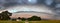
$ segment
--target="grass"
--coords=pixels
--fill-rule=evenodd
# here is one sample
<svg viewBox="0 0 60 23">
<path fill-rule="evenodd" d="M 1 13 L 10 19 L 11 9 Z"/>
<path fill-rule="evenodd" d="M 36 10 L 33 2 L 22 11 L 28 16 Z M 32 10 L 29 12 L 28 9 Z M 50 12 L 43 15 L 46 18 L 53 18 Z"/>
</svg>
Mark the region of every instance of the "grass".
<svg viewBox="0 0 60 23">
<path fill-rule="evenodd" d="M 40 21 L 29 21 L 29 23 L 60 23 L 60 20 L 42 20 Z M 25 21 L 0 21 L 0 23 L 25 23 Z"/>
<path fill-rule="evenodd" d="M 26 23 L 23 21 L 0 21 L 0 23 Z"/>
<path fill-rule="evenodd" d="M 41 21 L 29 21 L 29 23 L 60 23 L 60 20 L 49 20 L 45 21 L 43 20 Z"/>
</svg>

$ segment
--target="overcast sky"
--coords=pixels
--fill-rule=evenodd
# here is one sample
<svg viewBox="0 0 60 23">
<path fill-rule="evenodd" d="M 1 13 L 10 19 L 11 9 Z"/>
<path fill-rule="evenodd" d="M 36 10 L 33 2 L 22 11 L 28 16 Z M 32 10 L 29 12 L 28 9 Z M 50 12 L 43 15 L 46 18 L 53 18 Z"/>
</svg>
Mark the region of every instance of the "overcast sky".
<svg viewBox="0 0 60 23">
<path fill-rule="evenodd" d="M 52 10 L 50 9 L 50 7 L 47 7 L 50 6 L 54 2 L 53 0 L 14 0 L 12 1 L 12 0 L 7 0 L 6 2 L 5 0 L 0 0 L 0 10 L 8 10 L 9 12 L 14 13 L 14 12 L 18 12 L 18 11 L 36 11 L 36 12 L 47 12 L 47 13 L 52 13 Z M 59 7 L 60 6 L 60 4 L 57 4 L 56 7 Z M 42 6 L 40 4 L 44 4 Z M 55 17 L 57 17 L 55 16 Z M 39 5 L 38 4 L 39 4 Z M 47 6 L 46 6 L 47 5 Z M 59 16 L 59 15 L 58 15 Z"/>
</svg>

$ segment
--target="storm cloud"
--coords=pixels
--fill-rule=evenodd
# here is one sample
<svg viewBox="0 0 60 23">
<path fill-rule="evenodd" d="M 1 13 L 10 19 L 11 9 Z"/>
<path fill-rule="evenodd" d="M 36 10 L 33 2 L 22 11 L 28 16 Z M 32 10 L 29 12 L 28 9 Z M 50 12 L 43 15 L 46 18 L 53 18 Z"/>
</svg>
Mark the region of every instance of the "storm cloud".
<svg viewBox="0 0 60 23">
<path fill-rule="evenodd" d="M 53 15 L 53 16 L 49 16 L 49 17 L 53 17 L 54 19 L 60 19 L 60 15 L 57 15 L 57 13 L 56 12 L 55 13 L 53 9 L 55 9 L 55 7 L 57 8 L 57 7 L 59 7 L 59 5 L 55 5 L 55 4 L 59 3 L 59 0 L 55 1 L 54 0 L 0 0 L 0 13 L 2 11 L 8 10 L 9 12 L 14 13 L 19 11 L 35 11 L 35 12 L 46 12 L 46 13 L 50 13 L 50 14 L 56 14 L 56 15 Z M 53 3 L 54 5 L 52 5 Z M 50 7 L 51 5 L 52 7 Z M 53 6 L 54 6 L 54 7 Z M 47 15 L 46 16 L 47 16 Z M 58 17 L 59 16 L 59 17 Z"/>
</svg>

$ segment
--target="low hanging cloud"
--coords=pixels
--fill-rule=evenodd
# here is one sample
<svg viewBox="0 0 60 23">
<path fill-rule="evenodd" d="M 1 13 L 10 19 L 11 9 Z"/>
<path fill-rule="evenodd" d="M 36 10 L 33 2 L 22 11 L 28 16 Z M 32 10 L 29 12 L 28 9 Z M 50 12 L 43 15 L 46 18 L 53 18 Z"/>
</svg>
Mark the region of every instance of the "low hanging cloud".
<svg viewBox="0 0 60 23">
<path fill-rule="evenodd" d="M 10 7 L 7 9 L 8 11 L 13 13 L 19 11 L 32 11 L 41 12 L 52 13 L 52 11 L 47 7 L 43 5 L 39 6 L 41 5 L 20 5 L 18 6 Z"/>
<path fill-rule="evenodd" d="M 9 3 L 5 5 L 5 6 L 8 6 L 9 5 L 9 7 L 7 7 L 6 8 L 4 6 L 0 9 L 1 11 L 0 12 L 7 10 L 12 13 L 15 14 L 15 12 L 18 12 L 18 11 L 35 11 L 35 12 L 45 12 L 45 13 L 55 14 L 55 15 L 51 15 L 51 16 L 50 15 L 43 15 L 43 16 L 41 15 L 42 17 L 48 18 L 48 17 L 52 19 L 53 18 L 53 19 L 60 19 L 60 17 L 57 17 L 60 16 L 60 15 L 57 15 L 52 11 L 52 9 L 50 9 L 51 8 L 44 5 L 24 5 L 26 3 L 26 4 L 29 4 L 30 3 L 30 4 L 35 4 L 35 3 L 38 4 L 37 0 L 35 0 L 36 1 L 33 0 L 29 2 L 27 0 L 21 0 L 21 1 L 18 1 L 18 3 L 23 4 L 23 5 L 18 5 L 13 3 L 12 4 L 9 4 Z M 50 0 L 51 1 L 47 0 L 45 2 L 46 5 L 51 5 L 53 3 L 53 0 Z M 16 6 L 12 6 L 13 4 Z M 40 0 L 39 0 L 39 3 L 40 3 Z M 2 1 L 4 3 L 5 1 Z M 12 5 L 10 6 L 10 5 Z M 17 2 L 17 1 L 16 1 Z M 34 2 L 33 2 L 34 1 Z M 58 1 L 57 1 L 58 2 Z M 39 15 L 38 15 L 39 16 Z M 45 16 L 46 16 L 46 17 Z"/>
<path fill-rule="evenodd" d="M 33 14 L 35 15 L 35 13 L 31 14 L 33 13 L 22 13 L 23 12 L 19 13 L 15 13 L 15 12 L 24 11 L 31 11 L 40 12 L 44 12 L 42 13 L 37 14 L 39 13 L 36 14 L 36 15 L 42 17 L 40 18 L 49 19 L 55 19 L 54 16 L 54 12 L 48 7 L 44 5 L 19 5 L 17 6 L 10 7 L 7 9 L 5 9 L 12 13 L 14 14 L 10 17 L 16 17 L 14 18 L 21 16 L 21 18 L 23 16 L 24 18 L 25 16 L 23 14 L 28 14 L 30 16 L 26 16 L 28 17 L 32 17 L 30 15 L 34 15 Z M 22 14 L 22 16 L 21 15 L 19 14 Z M 47 13 L 47 14 L 46 15 L 46 13 Z"/>
</svg>

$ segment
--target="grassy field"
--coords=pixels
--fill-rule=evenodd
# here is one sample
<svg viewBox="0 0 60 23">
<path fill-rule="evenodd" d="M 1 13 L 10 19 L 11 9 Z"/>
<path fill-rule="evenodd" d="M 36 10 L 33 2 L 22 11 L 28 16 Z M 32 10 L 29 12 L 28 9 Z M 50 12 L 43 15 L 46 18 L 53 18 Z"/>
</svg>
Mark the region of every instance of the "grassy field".
<svg viewBox="0 0 60 23">
<path fill-rule="evenodd" d="M 29 23 L 60 23 L 60 20 L 49 20 L 45 21 L 41 20 L 43 21 L 29 21 Z"/>
<path fill-rule="evenodd" d="M 43 20 L 41 21 L 27 21 L 30 23 L 60 23 L 60 20 L 44 20 L 46 21 Z M 0 21 L 0 23 L 25 23 L 25 21 Z"/>
<path fill-rule="evenodd" d="M 23 21 L 0 21 L 0 23 L 26 23 Z"/>
</svg>

